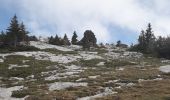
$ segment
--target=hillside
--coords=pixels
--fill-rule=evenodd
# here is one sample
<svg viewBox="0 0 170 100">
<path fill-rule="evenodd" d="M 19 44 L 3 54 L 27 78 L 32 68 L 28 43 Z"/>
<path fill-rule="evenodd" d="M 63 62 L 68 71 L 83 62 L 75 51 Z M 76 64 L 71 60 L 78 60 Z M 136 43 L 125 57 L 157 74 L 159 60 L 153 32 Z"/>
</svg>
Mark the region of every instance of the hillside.
<svg viewBox="0 0 170 100">
<path fill-rule="evenodd" d="M 41 42 L 33 42 L 33 41 L 29 44 L 38 48 L 41 50 L 37 51 L 4 53 L 0 53 L 0 100 L 170 100 L 170 60 L 162 59 L 151 57 L 147 57 L 141 53 L 135 52 L 130 52 L 125 49 L 119 48 L 112 46 L 106 46 L 106 48 L 95 48 L 90 51 L 83 51 L 81 46 L 74 45 L 68 46 L 59 46 L 51 45 Z"/>
</svg>

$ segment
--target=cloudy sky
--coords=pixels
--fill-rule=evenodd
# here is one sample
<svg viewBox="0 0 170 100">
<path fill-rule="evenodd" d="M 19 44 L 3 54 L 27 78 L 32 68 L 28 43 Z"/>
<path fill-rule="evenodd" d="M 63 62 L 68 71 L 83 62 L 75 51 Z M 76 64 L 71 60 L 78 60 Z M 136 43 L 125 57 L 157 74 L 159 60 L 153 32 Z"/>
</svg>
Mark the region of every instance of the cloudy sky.
<svg viewBox="0 0 170 100">
<path fill-rule="evenodd" d="M 135 43 L 139 34 L 142 29 L 145 29 L 148 23 L 151 23 L 153 27 L 156 36 L 160 35 L 167 36 L 170 32 L 170 0 L 0 0 L 0 30 L 5 30 L 9 26 L 9 22 L 11 18 L 16 13 L 19 19 L 19 20 L 24 22 L 28 30 L 33 34 L 37 35 L 48 36 L 57 34 L 62 37 L 66 32 L 70 38 L 75 30 L 80 38 L 78 39 L 82 38 L 83 34 L 85 30 L 92 30 L 95 34 L 97 36 L 98 42 L 107 42 L 111 43 L 120 40 L 127 44 Z"/>
</svg>

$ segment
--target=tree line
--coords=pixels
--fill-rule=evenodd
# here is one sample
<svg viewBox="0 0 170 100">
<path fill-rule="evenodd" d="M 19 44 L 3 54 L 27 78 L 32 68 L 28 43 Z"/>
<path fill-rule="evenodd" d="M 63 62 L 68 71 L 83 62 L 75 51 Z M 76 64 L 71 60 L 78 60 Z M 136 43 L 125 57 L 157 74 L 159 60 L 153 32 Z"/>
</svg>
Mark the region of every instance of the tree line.
<svg viewBox="0 0 170 100">
<path fill-rule="evenodd" d="M 138 43 L 134 45 L 131 46 L 130 50 L 135 51 L 141 52 L 145 54 L 149 54 L 149 55 L 158 57 L 162 58 L 166 58 L 170 59 L 170 37 L 168 36 L 169 37 L 164 37 L 160 36 L 156 37 L 154 34 L 154 32 L 150 23 L 149 23 L 146 30 L 142 30 L 138 38 Z"/>
<path fill-rule="evenodd" d="M 38 41 L 37 37 L 35 36 L 29 36 L 29 32 L 27 31 L 23 22 L 19 23 L 18 19 L 16 15 L 15 14 L 13 18 L 12 18 L 9 26 L 6 30 L 6 32 L 2 31 L 0 34 L 0 47 L 12 47 L 17 48 L 19 46 L 23 45 L 27 46 L 29 45 L 29 41 Z M 63 38 L 62 38 L 57 35 L 55 37 L 51 36 L 49 39 L 49 44 L 58 45 L 72 45 L 70 44 L 78 45 L 82 45 L 84 49 L 90 49 L 90 47 L 95 46 L 96 46 L 97 40 L 94 34 L 91 30 L 87 30 L 84 32 L 84 36 L 79 42 L 77 38 L 78 37 L 76 31 L 74 31 L 71 42 L 69 40 L 66 34 L 65 34 Z"/>
<path fill-rule="evenodd" d="M 97 40 L 94 33 L 90 30 L 86 30 L 84 33 L 84 36 L 80 41 L 76 38 L 78 38 L 78 36 L 76 32 L 77 31 L 74 31 L 71 41 L 71 43 L 69 40 L 66 34 L 65 34 L 63 38 L 59 37 L 56 33 L 56 36 L 55 37 L 51 36 L 49 39 L 49 44 L 58 45 L 72 45 L 70 44 L 77 45 L 82 45 L 84 49 L 90 49 L 90 47 L 93 47 L 97 46 Z"/>
<path fill-rule="evenodd" d="M 163 36 L 156 37 L 154 34 L 154 32 L 150 23 L 149 23 L 146 29 L 147 30 L 142 30 L 138 38 L 138 43 L 134 45 L 131 45 L 130 49 L 128 50 L 140 52 L 154 56 L 166 58 L 170 59 L 170 37 L 161 37 Z M 9 27 L 6 30 L 6 32 L 2 31 L 0 34 L 0 47 L 12 47 L 16 48 L 21 45 L 29 45 L 29 41 L 36 41 L 38 40 L 36 36 L 29 36 L 29 32 L 27 31 L 23 22 L 20 23 L 18 20 L 16 15 L 14 15 L 14 16 L 11 20 Z M 75 30 L 74 32 L 70 42 L 70 40 L 68 38 L 66 33 L 63 38 L 59 37 L 56 33 L 56 35 L 54 38 L 53 36 L 49 37 L 49 44 L 58 45 L 72 45 L 70 44 L 77 45 L 82 45 L 84 49 L 90 49 L 90 47 L 94 47 L 97 46 L 97 38 L 96 38 L 94 33 L 90 30 L 86 30 L 82 39 L 78 40 L 78 36 Z M 122 44 L 121 41 L 118 41 L 116 46 L 119 47 L 127 47 L 127 45 L 126 44 Z"/>
</svg>

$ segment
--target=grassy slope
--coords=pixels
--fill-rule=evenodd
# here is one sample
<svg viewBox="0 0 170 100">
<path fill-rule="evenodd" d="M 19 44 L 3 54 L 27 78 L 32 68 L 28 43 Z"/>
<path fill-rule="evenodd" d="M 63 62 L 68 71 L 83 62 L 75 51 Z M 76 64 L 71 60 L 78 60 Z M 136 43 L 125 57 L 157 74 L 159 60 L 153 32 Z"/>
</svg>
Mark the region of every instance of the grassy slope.
<svg viewBox="0 0 170 100">
<path fill-rule="evenodd" d="M 13 92 L 13 97 L 23 97 L 27 95 L 31 95 L 27 100 L 51 100 L 53 97 L 57 100 L 74 100 L 79 97 L 82 97 L 94 95 L 99 91 L 103 91 L 102 87 L 113 87 L 113 89 L 113 90 L 118 92 L 117 94 L 106 96 L 101 98 L 97 98 L 97 100 L 170 100 L 170 75 L 159 72 L 157 68 L 162 64 L 159 59 L 153 58 L 144 58 L 145 65 L 144 68 L 139 68 L 135 66 L 138 66 L 133 64 L 128 61 L 117 61 L 113 60 L 110 61 L 98 59 L 88 60 L 90 61 L 81 60 L 77 62 L 73 62 L 66 65 L 70 65 L 73 64 L 88 68 L 83 72 L 79 73 L 79 77 L 75 77 L 58 80 L 50 81 L 45 81 L 44 78 L 46 76 L 41 76 L 41 72 L 50 71 L 55 70 L 62 71 L 64 65 L 59 64 L 48 61 L 38 61 L 31 57 L 17 56 L 8 56 L 4 63 L 0 63 L 0 76 L 3 78 L 0 80 L 0 84 L 6 84 L 7 87 L 18 85 L 23 85 L 28 88 L 21 91 L 17 91 Z M 81 78 L 86 78 L 81 82 L 88 82 L 88 87 L 71 87 L 67 89 L 58 91 L 48 91 L 47 83 L 51 83 L 61 81 L 69 81 L 73 82 Z M 119 89 L 114 88 L 115 87 L 120 86 L 114 83 L 106 83 L 111 80 L 116 80 L 120 78 L 120 82 L 126 83 L 130 83 L 132 82 L 136 84 L 135 86 L 131 87 L 123 87 Z M 25 68 L 15 68 L 10 70 L 8 69 L 9 65 L 7 64 L 28 65 L 31 67 Z M 65 52 L 57 51 L 50 49 L 44 51 L 47 51 L 56 54 L 75 54 L 78 52 Z M 158 75 L 165 79 L 161 81 L 145 81 L 138 84 L 138 79 L 142 79 L 151 80 L 157 78 Z M 9 80 L 10 77 L 20 77 L 24 78 L 24 81 Z M 31 75 L 35 75 L 34 80 L 25 78 Z M 98 75 L 97 79 L 91 79 L 87 76 L 95 76 Z M 100 62 L 105 62 L 105 65 L 101 66 L 96 66 Z M 126 68 L 123 70 L 115 70 L 120 67 Z M 23 64 L 23 60 L 27 60 L 29 61 Z M 100 56 L 101 55 L 107 51 L 103 51 L 105 52 L 100 52 Z M 46 66 L 53 66 L 47 69 Z M 55 65 L 59 66 L 59 69 L 55 67 Z"/>
</svg>

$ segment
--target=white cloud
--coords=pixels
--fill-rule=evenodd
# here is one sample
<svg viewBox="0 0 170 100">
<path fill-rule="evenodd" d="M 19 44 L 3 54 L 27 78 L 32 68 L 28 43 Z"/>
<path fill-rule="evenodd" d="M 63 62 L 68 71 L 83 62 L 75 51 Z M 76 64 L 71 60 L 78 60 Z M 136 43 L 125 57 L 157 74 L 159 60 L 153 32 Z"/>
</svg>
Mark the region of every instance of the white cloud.
<svg viewBox="0 0 170 100">
<path fill-rule="evenodd" d="M 170 17 L 169 11 L 170 3 L 167 2 L 170 0 L 16 0 L 8 0 L 8 5 L 13 5 L 16 1 L 15 5 L 18 6 L 19 14 L 24 18 L 22 18 L 32 31 L 34 33 L 45 36 L 49 36 L 49 33 L 55 35 L 56 33 L 63 36 L 64 33 L 67 33 L 70 37 L 75 29 L 79 33 L 79 37 L 82 37 L 83 33 L 86 29 L 91 29 L 96 35 L 99 40 L 105 42 L 112 41 L 112 35 L 114 38 L 114 33 L 111 33 L 109 27 L 108 29 L 108 24 L 113 24 L 122 28 L 123 29 L 127 29 L 133 31 L 137 34 L 139 33 L 141 29 L 146 27 L 147 23 L 151 22 L 155 31 L 156 35 L 163 35 L 165 36 L 170 33 L 170 27 L 169 29 L 170 19 L 167 17 Z"/>
</svg>

